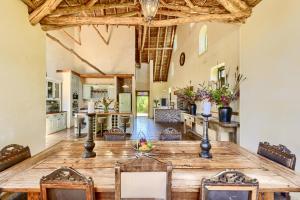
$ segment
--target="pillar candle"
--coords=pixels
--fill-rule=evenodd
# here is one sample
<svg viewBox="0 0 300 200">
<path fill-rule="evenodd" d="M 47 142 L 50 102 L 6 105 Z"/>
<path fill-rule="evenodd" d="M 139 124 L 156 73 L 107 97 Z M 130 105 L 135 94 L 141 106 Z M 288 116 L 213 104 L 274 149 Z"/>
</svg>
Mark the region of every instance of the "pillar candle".
<svg viewBox="0 0 300 200">
<path fill-rule="evenodd" d="M 203 114 L 206 115 L 210 115 L 211 113 L 211 103 L 206 101 L 203 103 Z"/>
</svg>

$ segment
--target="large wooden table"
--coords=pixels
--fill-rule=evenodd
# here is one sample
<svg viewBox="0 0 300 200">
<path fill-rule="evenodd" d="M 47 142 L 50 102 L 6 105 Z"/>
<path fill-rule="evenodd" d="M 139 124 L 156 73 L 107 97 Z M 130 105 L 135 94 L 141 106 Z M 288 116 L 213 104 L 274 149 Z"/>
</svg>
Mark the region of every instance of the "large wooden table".
<svg viewBox="0 0 300 200">
<path fill-rule="evenodd" d="M 260 192 L 265 192 L 268 199 L 272 199 L 272 192 L 300 192 L 300 176 L 296 173 L 255 154 L 253 154 L 235 144 L 228 142 L 214 142 L 212 150 L 213 160 L 208 160 L 199 158 L 198 154 L 200 150 L 198 141 L 180 141 L 176 142 L 156 142 L 153 152 L 154 156 L 164 161 L 171 161 L 173 165 L 172 188 L 172 199 L 198 199 L 201 179 L 205 177 L 210 177 L 225 169 L 237 169 L 243 172 L 247 175 L 258 179 Z M 131 141 L 121 142 L 113 142 L 97 141 L 95 149 L 97 157 L 89 159 L 85 159 L 81 158 L 83 147 L 83 141 L 62 141 L 31 158 L 1 173 L 0 174 L 0 191 L 17 191 L 28 192 L 29 199 L 38 199 L 39 191 L 39 180 L 43 176 L 62 166 L 69 166 L 74 168 L 86 176 L 91 176 L 94 180 L 96 195 L 96 199 L 113 199 L 114 189 L 114 162 L 136 157 L 133 149 Z"/>
</svg>

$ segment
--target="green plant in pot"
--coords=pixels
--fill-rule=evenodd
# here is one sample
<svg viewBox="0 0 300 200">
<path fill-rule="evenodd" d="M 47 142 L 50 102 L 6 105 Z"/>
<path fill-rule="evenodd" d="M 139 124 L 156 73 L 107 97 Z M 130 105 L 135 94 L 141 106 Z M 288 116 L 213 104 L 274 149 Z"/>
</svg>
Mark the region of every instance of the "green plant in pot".
<svg viewBox="0 0 300 200">
<path fill-rule="evenodd" d="M 228 78 L 228 74 L 226 74 L 226 81 L 224 85 L 221 85 L 218 81 L 215 85 L 215 87 L 210 89 L 210 94 L 211 102 L 212 102 L 218 106 L 219 120 L 220 122 L 231 123 L 232 109 L 230 106 L 230 103 L 239 99 L 240 93 L 240 86 L 241 82 L 245 80 L 247 78 L 245 76 L 239 73 L 238 66 L 235 73 L 234 85 L 231 85 L 227 82 Z"/>
</svg>

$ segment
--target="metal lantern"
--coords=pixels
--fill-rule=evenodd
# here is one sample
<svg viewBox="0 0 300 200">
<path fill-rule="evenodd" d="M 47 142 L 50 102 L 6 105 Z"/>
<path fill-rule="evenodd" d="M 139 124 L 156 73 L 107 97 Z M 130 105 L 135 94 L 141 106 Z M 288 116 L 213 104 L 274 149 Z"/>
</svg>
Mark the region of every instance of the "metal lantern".
<svg viewBox="0 0 300 200">
<path fill-rule="evenodd" d="M 154 18 L 157 12 L 159 5 L 159 0 L 140 0 L 140 2 L 142 9 L 143 14 L 146 21 L 149 22 Z"/>
</svg>

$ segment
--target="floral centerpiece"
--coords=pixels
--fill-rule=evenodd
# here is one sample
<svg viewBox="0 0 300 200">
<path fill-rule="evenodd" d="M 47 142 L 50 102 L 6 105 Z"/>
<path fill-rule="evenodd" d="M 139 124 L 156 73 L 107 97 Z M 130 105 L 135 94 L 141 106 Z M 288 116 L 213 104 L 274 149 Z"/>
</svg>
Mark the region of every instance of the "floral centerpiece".
<svg viewBox="0 0 300 200">
<path fill-rule="evenodd" d="M 226 75 L 225 84 L 220 84 L 220 82 L 210 82 L 207 86 L 204 82 L 202 85 L 201 83 L 199 89 L 197 91 L 197 99 L 202 100 L 200 101 L 206 100 L 213 103 L 218 106 L 219 114 L 219 118 L 220 122 L 231 122 L 232 108 L 230 107 L 230 103 L 239 99 L 240 93 L 240 86 L 241 82 L 245 80 L 247 78 L 242 74 L 240 74 L 238 68 L 237 68 L 234 76 L 234 84 L 232 85 L 231 86 L 228 82 L 228 72 Z"/>
<path fill-rule="evenodd" d="M 98 101 L 102 104 L 103 104 L 104 108 L 104 112 L 106 113 L 110 110 L 107 109 L 109 109 L 109 105 L 115 100 L 111 99 L 107 98 L 109 97 L 103 97 L 102 100 Z"/>
</svg>

